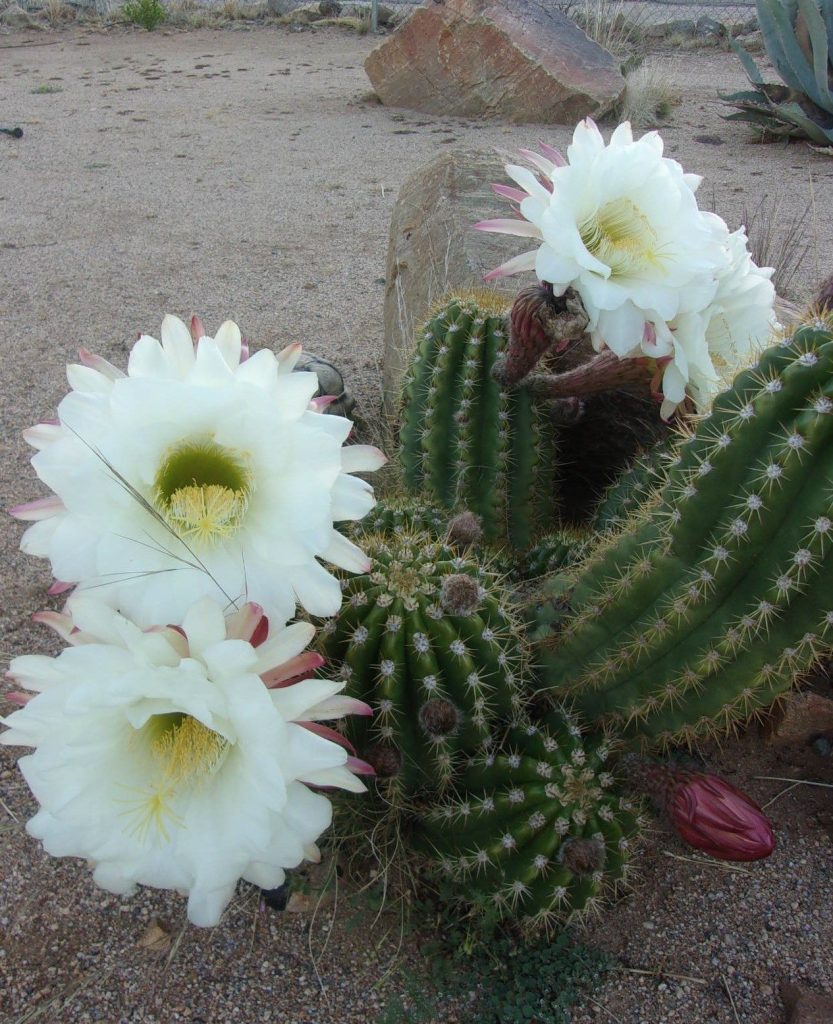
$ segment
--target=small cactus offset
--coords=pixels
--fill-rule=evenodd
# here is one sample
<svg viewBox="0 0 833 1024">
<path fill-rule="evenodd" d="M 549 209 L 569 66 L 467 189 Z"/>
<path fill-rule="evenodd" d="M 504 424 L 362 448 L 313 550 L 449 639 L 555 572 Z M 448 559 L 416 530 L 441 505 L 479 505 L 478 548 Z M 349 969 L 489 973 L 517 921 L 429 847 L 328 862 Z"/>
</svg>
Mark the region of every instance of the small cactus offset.
<svg viewBox="0 0 833 1024">
<path fill-rule="evenodd" d="M 504 391 L 491 372 L 506 343 L 506 306 L 498 296 L 485 291 L 451 299 L 428 320 L 418 338 L 418 347 L 405 385 L 400 457 L 406 487 L 449 509 L 465 509 L 480 517 L 484 540 L 526 548 L 541 525 L 552 517 L 556 457 L 554 433 L 544 408 L 537 408 L 526 390 Z"/>
<path fill-rule="evenodd" d="M 597 509 L 592 528 L 599 533 L 618 529 L 655 499 L 665 481 L 666 467 L 673 455 L 673 444 L 666 441 L 639 455 L 628 469 L 609 487 Z"/>
<path fill-rule="evenodd" d="M 590 536 L 576 531 L 565 529 L 546 534 L 523 555 L 522 574 L 528 579 L 533 579 L 564 570 L 580 561 L 586 556 L 591 544 Z"/>
<path fill-rule="evenodd" d="M 512 622 L 507 597 L 494 574 L 425 533 L 411 531 L 393 535 L 369 535 L 361 543 L 373 561 L 373 572 L 344 581 L 344 603 L 338 616 L 324 625 L 323 654 L 349 682 L 348 692 L 373 707 L 373 719 L 357 726 L 351 734 L 359 754 L 373 765 L 379 778 L 390 780 L 392 793 L 408 794 L 449 784 L 462 754 L 471 754 L 490 743 L 494 728 L 520 714 L 521 700 L 517 680 L 524 657 L 517 630 Z"/>
<path fill-rule="evenodd" d="M 592 745 L 582 740 L 580 732 L 566 716 L 553 716 L 553 728 L 548 733 L 533 726 L 513 726 L 500 749 L 474 759 L 461 777 L 455 797 L 424 814 L 419 826 L 445 874 L 451 879 L 461 901 L 532 927 L 548 930 L 571 915 L 592 908 L 607 889 L 625 877 L 629 849 L 641 826 L 635 807 L 615 792 L 613 776 L 606 765 L 608 750 L 604 743 Z"/>
<path fill-rule="evenodd" d="M 599 556 L 580 571 L 569 601 L 573 614 L 564 621 L 564 577 L 557 577 L 556 614 L 545 605 L 539 609 L 539 634 L 550 634 L 539 647 L 541 679 L 556 703 L 568 699 L 584 721 L 616 732 L 642 745 L 666 745 L 727 729 L 773 703 L 833 640 L 833 601 L 830 590 L 833 556 L 833 340 L 828 323 L 815 320 L 765 352 L 756 366 L 741 373 L 685 443 L 650 514 L 610 544 L 602 542 Z"/>
<path fill-rule="evenodd" d="M 368 534 L 397 534 L 419 532 L 425 532 L 436 538 L 442 538 L 447 532 L 449 516 L 446 510 L 441 510 L 437 506 L 413 500 L 408 501 L 380 500 L 365 517 L 352 525 L 351 533 L 362 537 Z"/>
</svg>

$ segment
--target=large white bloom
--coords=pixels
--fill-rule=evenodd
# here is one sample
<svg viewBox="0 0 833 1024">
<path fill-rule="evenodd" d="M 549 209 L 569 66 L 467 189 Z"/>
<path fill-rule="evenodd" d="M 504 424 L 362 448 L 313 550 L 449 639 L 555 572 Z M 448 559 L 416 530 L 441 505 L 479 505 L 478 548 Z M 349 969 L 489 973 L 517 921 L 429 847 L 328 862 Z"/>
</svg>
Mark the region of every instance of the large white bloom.
<svg viewBox="0 0 833 1024">
<path fill-rule="evenodd" d="M 322 414 L 312 399 L 318 384 L 314 373 L 289 373 L 301 350 L 296 344 L 277 356 L 265 349 L 247 359 L 237 325 L 226 321 L 214 337 L 193 337 L 183 322 L 168 315 L 162 325 L 161 342 L 142 335 L 131 351 L 127 374 L 82 350 L 82 364 L 67 367 L 71 392 L 59 403 L 57 423 L 43 423 L 24 433 L 37 452 L 31 464 L 55 496 L 12 510 L 19 518 L 33 520 L 20 545 L 28 553 L 50 559 L 57 580 L 80 585 L 142 625 L 173 620 L 203 595 L 231 604 L 253 599 L 272 617 L 285 621 L 294 615 L 297 601 L 315 615 L 335 614 L 342 601 L 338 581 L 316 560 L 320 558 L 352 571 L 367 571 L 368 563 L 362 552 L 333 528 L 336 521 L 361 519 L 375 503 L 370 485 L 349 474 L 377 469 L 386 461 L 377 448 L 361 445 L 342 447 L 352 427 L 348 419 Z"/>
<path fill-rule="evenodd" d="M 315 841 L 331 821 L 331 802 L 306 784 L 360 791 L 365 789 L 350 768 L 362 768 L 317 720 L 370 711 L 365 704 L 338 695 L 344 683 L 296 678 L 322 662 L 318 655 L 301 653 L 314 629 L 302 623 L 269 632 L 261 608 L 248 604 L 228 619 L 211 599 L 203 599 L 187 613 L 181 627 L 157 627 L 144 631 L 102 603 L 76 595 L 68 602 L 69 616 L 45 612 L 38 618 L 57 629 L 72 645 L 57 657 L 25 656 L 12 661 L 10 676 L 32 694 L 11 694 L 24 707 L 3 721 L 8 727 L 0 742 L 36 748 L 18 763 L 41 808 L 26 826 L 51 855 L 83 857 L 94 863 L 94 881 L 109 891 L 125 895 L 138 884 L 189 892 L 188 917 L 198 925 L 215 925 L 241 877 L 267 889 L 282 884 L 285 869 L 318 856 Z"/>
<path fill-rule="evenodd" d="M 688 393 L 701 405 L 714 393 L 704 382 L 715 375 L 716 362 L 722 360 L 727 373 L 738 371 L 743 355 L 772 327 L 774 294 L 767 282 L 772 271 L 757 268 L 747 254 L 745 233 L 731 235 L 721 217 L 698 210 L 695 193 L 701 179 L 663 155 L 663 140 L 653 131 L 634 141 L 629 123 L 616 127 L 607 146 L 596 125 L 588 119 L 577 126 L 565 160 L 552 147 L 542 147 L 542 156 L 525 149 L 522 153 L 535 169 L 509 164 L 506 171 L 519 187 L 496 186 L 496 192 L 513 203 L 522 218 L 482 221 L 476 228 L 534 238 L 541 245 L 512 259 L 488 276 L 492 278 L 534 269 L 540 280 L 549 282 L 558 296 L 570 286 L 579 293 L 589 318 L 589 331 L 597 352 L 607 347 L 622 359 L 646 356 L 662 361 L 663 415 L 669 415 Z"/>
</svg>

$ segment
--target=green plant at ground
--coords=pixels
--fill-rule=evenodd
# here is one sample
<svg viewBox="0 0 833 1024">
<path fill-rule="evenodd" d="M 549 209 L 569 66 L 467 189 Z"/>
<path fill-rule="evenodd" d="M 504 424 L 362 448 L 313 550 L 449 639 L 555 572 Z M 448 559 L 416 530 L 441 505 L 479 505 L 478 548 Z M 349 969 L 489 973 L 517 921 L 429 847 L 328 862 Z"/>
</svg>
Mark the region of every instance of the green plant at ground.
<svg viewBox="0 0 833 1024">
<path fill-rule="evenodd" d="M 470 951 L 461 938 L 459 927 L 451 918 L 442 927 L 444 938 L 432 960 L 432 975 L 428 979 L 411 974 L 403 975 L 403 996 L 393 996 L 378 1024 L 409 1024 L 414 1021 L 429 1024 L 444 1019 L 444 1008 L 449 1000 L 457 1000 L 466 1005 L 467 1019 L 485 1024 L 569 1024 L 571 1008 L 586 994 L 597 988 L 615 962 L 609 955 L 577 942 L 568 930 L 561 931 L 550 941 L 525 941 L 515 936 L 500 934 Z"/>
<path fill-rule="evenodd" d="M 756 366 L 742 372 L 684 444 L 648 514 L 617 538 L 602 542 L 599 553 L 574 575 L 571 594 L 562 576 L 553 581 L 553 599 L 538 607 L 540 680 L 555 702 L 571 700 L 582 720 L 644 745 L 676 743 L 727 729 L 774 703 L 832 642 L 833 612 L 829 583 L 833 562 L 833 344 L 829 321 L 816 320 L 765 352 Z M 565 618 L 565 601 L 573 611 Z"/>
<path fill-rule="evenodd" d="M 510 611 L 509 598 L 496 575 L 474 558 L 464 556 L 423 531 L 365 536 L 361 544 L 373 561 L 373 571 L 345 580 L 343 609 L 322 630 L 322 654 L 348 683 L 349 694 L 370 704 L 374 718 L 349 726 L 359 754 L 371 763 L 390 795 L 412 793 L 420 789 L 449 785 L 460 757 L 487 746 L 497 725 L 515 718 L 522 708 L 517 679 L 523 662 L 523 648 Z"/>
<path fill-rule="evenodd" d="M 490 292 L 452 298 L 430 318 L 418 336 L 418 347 L 405 382 L 400 457 L 405 487 L 413 493 L 421 493 L 448 509 L 465 509 L 479 516 L 486 541 L 510 541 L 516 548 L 525 548 L 552 510 L 556 456 L 554 435 L 545 415 L 524 389 L 506 393 L 492 376 L 493 366 L 506 341 L 505 301 Z"/>
<path fill-rule="evenodd" d="M 805 138 L 823 146 L 833 145 L 833 0 L 757 0 L 758 19 L 767 55 L 784 84 L 766 83 L 752 57 L 734 40 L 729 41 L 740 58 L 753 89 L 722 96 L 725 101 L 737 107 L 737 112 L 725 116 L 727 120 L 750 122 L 771 135 Z"/>
<path fill-rule="evenodd" d="M 610 749 L 605 742 L 583 741 L 579 729 L 567 716 L 553 714 L 546 732 L 533 725 L 511 727 L 501 745 L 472 759 L 459 778 L 455 792 L 445 801 L 420 813 L 416 826 L 453 888 L 457 900 L 472 911 L 520 922 L 525 928 L 548 931 L 573 914 L 595 907 L 605 890 L 624 878 L 630 845 L 641 824 L 634 808 L 614 792 L 614 778 L 606 764 Z"/>
<path fill-rule="evenodd" d="M 122 15 L 126 21 L 140 26 L 151 32 L 167 18 L 167 12 L 165 6 L 158 0 L 128 0 L 121 8 Z"/>
</svg>

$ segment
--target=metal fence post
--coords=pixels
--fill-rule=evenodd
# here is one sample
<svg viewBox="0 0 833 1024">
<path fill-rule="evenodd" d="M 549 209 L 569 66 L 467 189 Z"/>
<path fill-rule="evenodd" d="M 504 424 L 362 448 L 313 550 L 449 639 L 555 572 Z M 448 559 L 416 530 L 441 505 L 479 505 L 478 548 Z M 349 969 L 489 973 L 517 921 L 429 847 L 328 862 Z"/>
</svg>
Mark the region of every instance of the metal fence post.
<svg viewBox="0 0 833 1024">
<path fill-rule="evenodd" d="M 374 33 L 378 32 L 378 0 L 371 0 L 371 7 L 370 11 L 371 15 L 370 24 L 370 31 Z"/>
</svg>

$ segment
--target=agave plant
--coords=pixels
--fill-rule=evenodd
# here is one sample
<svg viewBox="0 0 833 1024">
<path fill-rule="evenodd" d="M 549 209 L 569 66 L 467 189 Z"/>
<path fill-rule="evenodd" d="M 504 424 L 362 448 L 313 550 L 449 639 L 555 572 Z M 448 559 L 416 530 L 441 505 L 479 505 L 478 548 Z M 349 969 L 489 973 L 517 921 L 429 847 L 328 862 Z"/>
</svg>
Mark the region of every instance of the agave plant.
<svg viewBox="0 0 833 1024">
<path fill-rule="evenodd" d="M 720 97 L 737 107 L 737 111 L 726 116 L 727 120 L 752 122 L 773 135 L 804 138 L 825 147 L 833 145 L 833 0 L 757 0 L 758 18 L 767 55 L 784 84 L 765 83 L 755 61 L 738 42 L 729 40 L 741 60 L 753 89 Z"/>
</svg>

